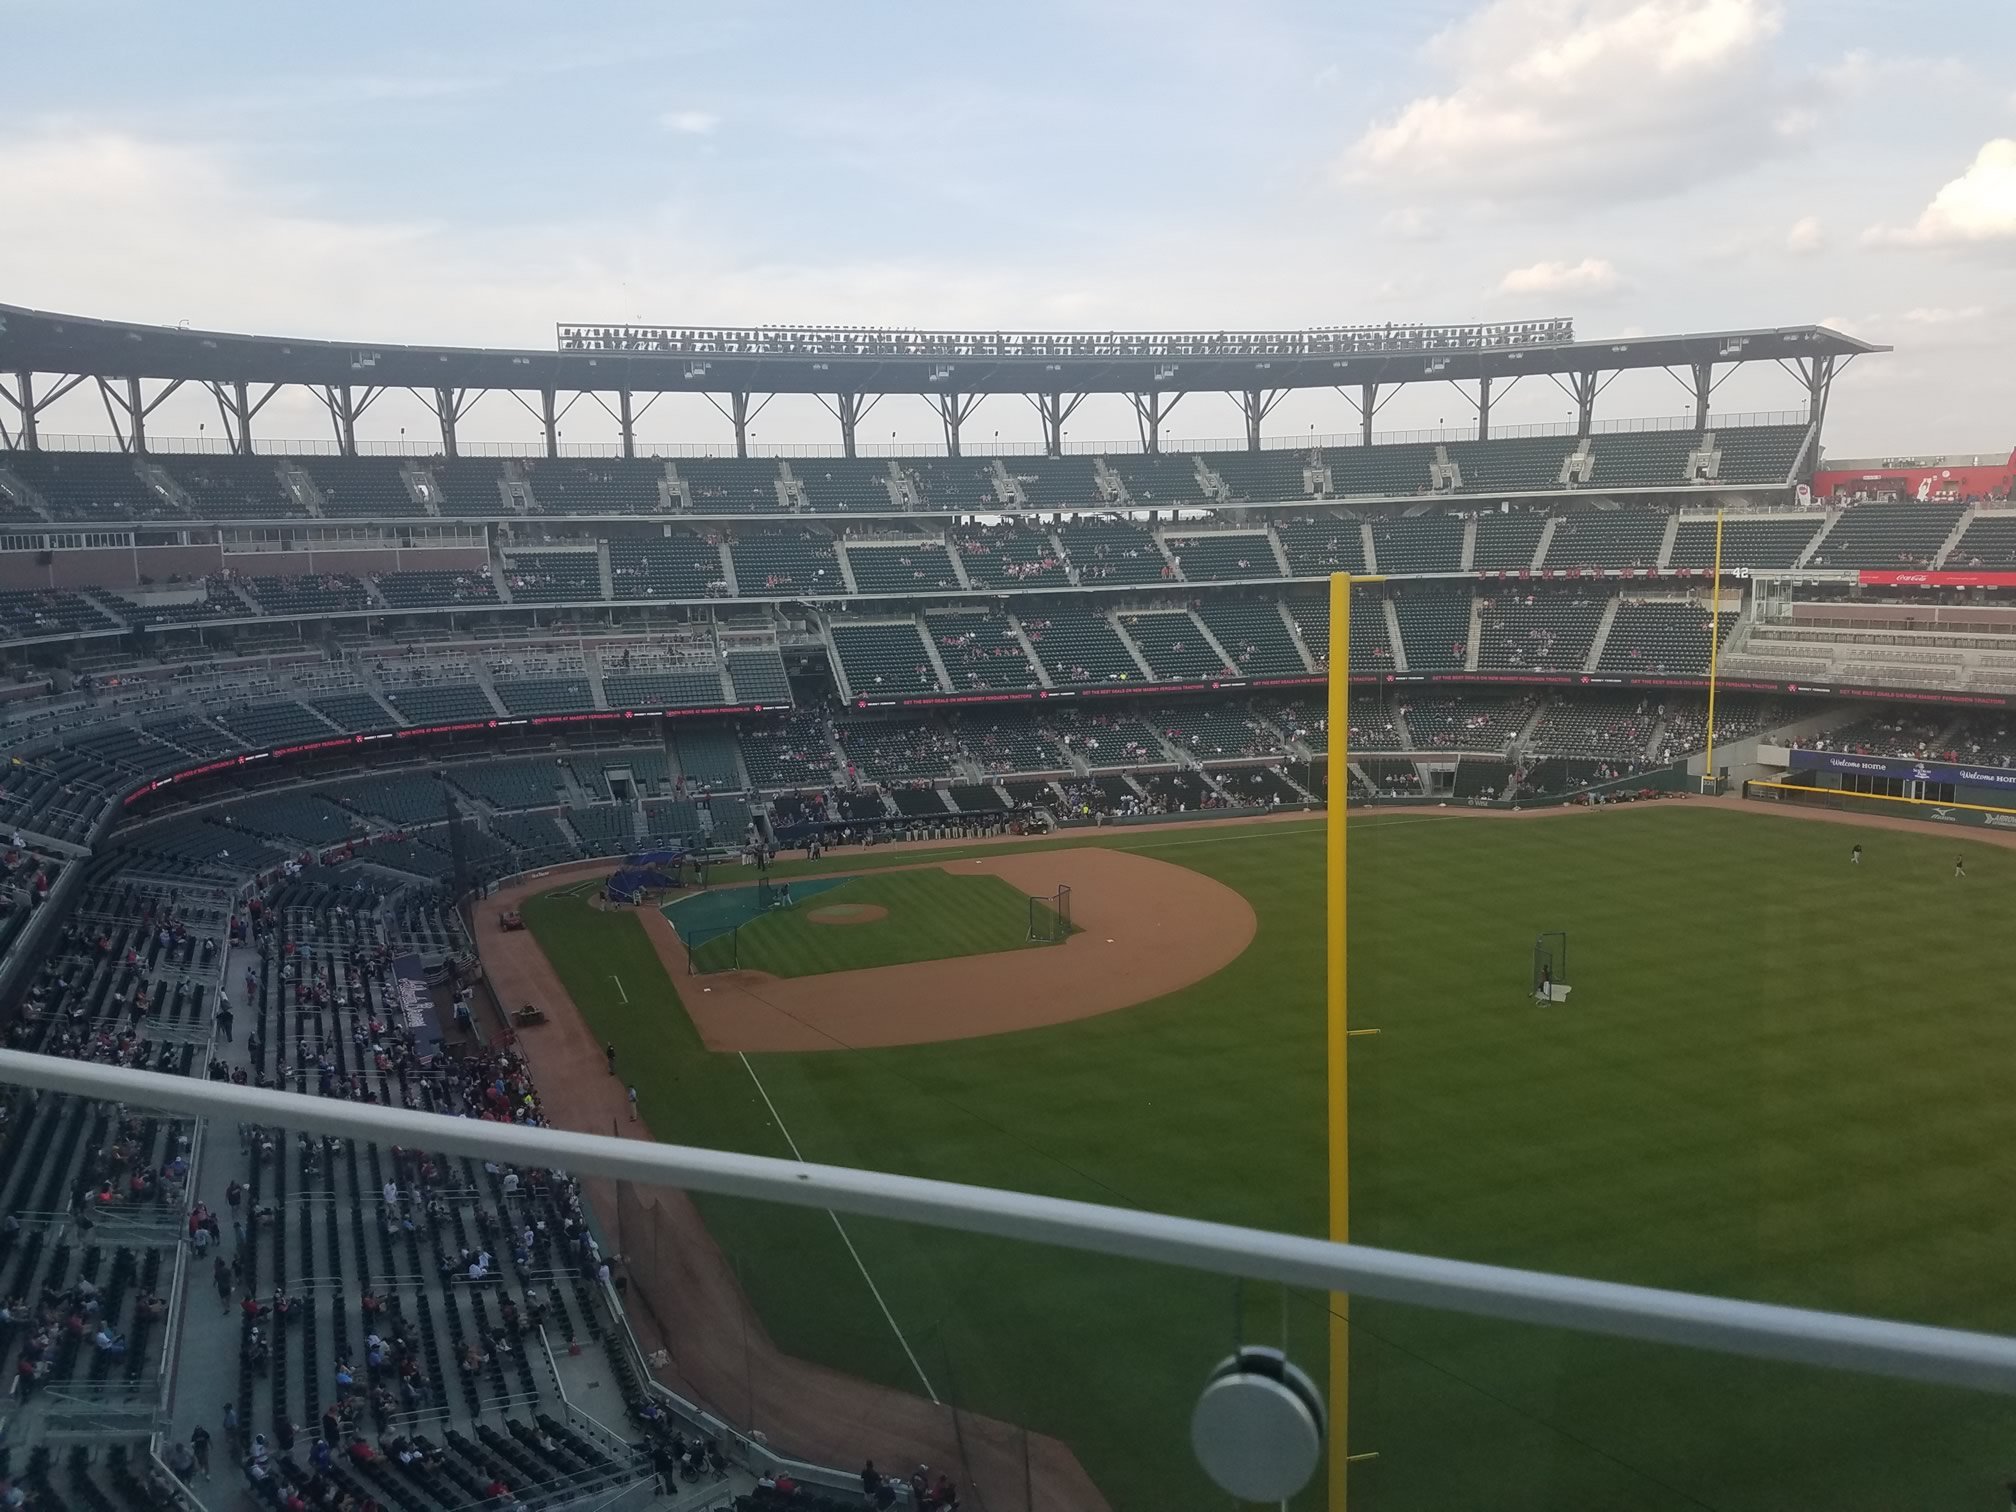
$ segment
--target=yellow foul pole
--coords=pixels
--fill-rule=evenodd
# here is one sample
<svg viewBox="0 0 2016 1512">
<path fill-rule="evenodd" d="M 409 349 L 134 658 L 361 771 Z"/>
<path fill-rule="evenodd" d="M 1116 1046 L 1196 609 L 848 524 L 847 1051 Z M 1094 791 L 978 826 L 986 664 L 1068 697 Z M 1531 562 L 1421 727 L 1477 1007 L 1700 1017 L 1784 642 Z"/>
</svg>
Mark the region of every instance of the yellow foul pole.
<svg viewBox="0 0 2016 1512">
<path fill-rule="evenodd" d="M 1724 511 L 1718 509 L 1716 520 L 1713 587 L 1711 591 L 1710 660 L 1709 668 L 1705 763 L 1703 791 L 1715 792 L 1715 770 L 1714 761 L 1716 700 L 1718 669 Z"/>
<path fill-rule="evenodd" d="M 1346 981 L 1346 803 L 1349 782 L 1348 697 L 1351 576 L 1340 572 L 1330 578 L 1330 633 L 1327 720 L 1329 741 L 1326 840 L 1326 1025 L 1327 1141 L 1329 1181 L 1329 1238 L 1337 1242 L 1349 1242 L 1349 1174 Z M 1328 1495 L 1329 1512 L 1345 1512 L 1347 1501 L 1349 1374 L 1349 1297 L 1341 1291 L 1330 1296 Z"/>
</svg>

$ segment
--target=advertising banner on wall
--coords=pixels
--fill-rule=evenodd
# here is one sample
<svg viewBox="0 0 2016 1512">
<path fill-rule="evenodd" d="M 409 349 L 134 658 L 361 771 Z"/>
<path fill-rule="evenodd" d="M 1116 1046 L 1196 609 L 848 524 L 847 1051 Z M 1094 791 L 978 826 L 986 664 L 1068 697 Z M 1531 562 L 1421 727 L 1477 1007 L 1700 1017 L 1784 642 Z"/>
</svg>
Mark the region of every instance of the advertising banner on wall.
<svg viewBox="0 0 2016 1512">
<path fill-rule="evenodd" d="M 1886 777 L 2016 793 L 2016 769 L 1998 767 L 1879 757 L 1849 753 L 1793 749 L 1788 764 L 1794 771 L 1827 771 Z"/>
<path fill-rule="evenodd" d="M 1860 570 L 1857 575 L 1859 586 L 1872 587 L 1995 588 L 2016 588 L 2016 572 L 1984 570 L 1967 571 L 1893 570 Z"/>
</svg>

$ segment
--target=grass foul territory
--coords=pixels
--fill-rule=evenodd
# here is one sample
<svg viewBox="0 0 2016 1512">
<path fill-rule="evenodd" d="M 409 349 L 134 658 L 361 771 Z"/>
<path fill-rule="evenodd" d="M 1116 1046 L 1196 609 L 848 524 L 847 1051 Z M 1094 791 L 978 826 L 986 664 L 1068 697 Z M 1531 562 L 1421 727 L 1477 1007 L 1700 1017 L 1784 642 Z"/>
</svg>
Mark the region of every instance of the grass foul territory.
<svg viewBox="0 0 2016 1512">
<path fill-rule="evenodd" d="M 1908 834 L 1672 802 L 1515 821 L 1355 812 L 1351 821 L 1350 1007 L 1354 1029 L 1350 1071 L 1351 1237 L 1368 1244 L 1617 1280 L 2016 1334 L 2016 1095 L 2015 854 L 1945 830 Z M 1323 841 L 1319 828 L 1283 825 L 1095 837 L 1209 874 L 1247 896 L 1260 919 L 1255 943 L 1215 978 L 1136 1008 L 1039 1031 L 891 1050 L 750 1056 L 776 1120 L 738 1059 L 702 1049 L 636 918 L 549 896 L 524 913 L 597 1035 L 616 1041 L 657 1136 L 789 1158 L 780 1119 L 806 1158 L 1320 1234 L 1326 1231 Z M 1787 1508 L 1997 1507 L 2016 1464 L 2004 1399 L 1464 1318 L 1354 1298 L 1350 1309 L 1351 1453 L 1353 1506 L 1756 1512 Z M 787 1350 L 913 1393 L 919 1377 L 896 1332 L 946 1399 L 1066 1439 L 1118 1512 L 1224 1506 L 1203 1484 L 1187 1442 L 1188 1415 L 1207 1371 L 1239 1341 L 1280 1344 L 1319 1382 L 1327 1379 L 1327 1300 L 1116 1261 L 850 1218 L 859 1264 L 826 1216 L 710 1199 L 702 1206 L 769 1330 Z M 1526 980 L 1535 935 L 1554 929 L 1573 937 L 1575 992 L 1567 1005 L 1535 1005 Z M 882 858 L 856 853 L 831 869 L 861 876 Z M 1323 1505 L 1321 1475 L 1295 1512 Z"/>
<path fill-rule="evenodd" d="M 1028 948 L 1029 906 L 1024 894 L 1008 882 L 989 875 L 957 876 L 934 868 L 855 878 L 789 908 L 775 909 L 741 927 L 737 941 L 719 938 L 701 943 L 693 952 L 696 966 L 704 971 L 724 969 L 731 964 L 780 977 L 795 977 Z M 839 925 L 814 923 L 810 912 L 851 906 L 885 909 L 884 917 Z"/>
</svg>

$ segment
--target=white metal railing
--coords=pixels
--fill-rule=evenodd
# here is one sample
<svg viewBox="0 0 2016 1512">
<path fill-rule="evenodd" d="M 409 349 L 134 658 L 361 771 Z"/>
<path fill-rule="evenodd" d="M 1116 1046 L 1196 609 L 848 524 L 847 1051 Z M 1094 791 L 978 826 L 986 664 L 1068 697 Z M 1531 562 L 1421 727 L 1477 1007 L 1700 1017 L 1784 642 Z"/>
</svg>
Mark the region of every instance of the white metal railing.
<svg viewBox="0 0 2016 1512">
<path fill-rule="evenodd" d="M 1249 1280 L 1340 1292 L 1504 1320 L 2016 1395 L 2016 1338 L 1686 1293 L 1452 1260 L 990 1188 L 546 1128 L 496 1124 L 0 1050 L 0 1080 L 105 1100 L 288 1127 L 389 1144 L 411 1144 L 481 1159 L 560 1168 L 653 1185 L 882 1218 L 1164 1264 Z"/>
</svg>

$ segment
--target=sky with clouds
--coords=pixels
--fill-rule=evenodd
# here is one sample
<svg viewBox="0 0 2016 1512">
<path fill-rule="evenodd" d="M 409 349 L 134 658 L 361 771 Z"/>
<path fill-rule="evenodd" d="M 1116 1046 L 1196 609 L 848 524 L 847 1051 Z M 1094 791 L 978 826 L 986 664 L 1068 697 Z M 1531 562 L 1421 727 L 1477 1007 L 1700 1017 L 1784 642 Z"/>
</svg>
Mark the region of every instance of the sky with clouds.
<svg viewBox="0 0 2016 1512">
<path fill-rule="evenodd" d="M 1837 385 L 1827 444 L 1834 456 L 2001 449 L 2016 443 L 2008 357 L 2016 338 L 2016 10 L 2009 0 L 1458 0 L 1367 7 L 1306 0 L 1092 0 L 980 5 L 533 5 L 514 0 L 296 7 L 213 0 L 198 11 L 95 0 L 0 1 L 11 97 L 0 123 L 0 301 L 105 317 L 362 340 L 551 346 L 555 321 L 870 322 L 995 329 L 1192 328 L 1573 315 L 1583 337 L 1823 322 L 1897 348 L 1855 363 Z M 1378 418 L 1382 431 L 1464 424 L 1470 404 L 1452 387 L 1402 390 Z M 723 443 L 728 424 L 700 399 L 678 396 L 651 411 L 643 440 Z M 1599 400 L 1599 416 L 1677 415 L 1688 396 L 1655 372 L 1621 378 Z M 812 400 L 778 399 L 755 423 L 758 444 L 836 440 L 836 425 Z M 1729 377 L 1715 402 L 1728 412 L 1794 408 L 1801 400 L 1789 377 L 1764 367 Z M 1353 430 L 1346 400 L 1322 390 L 1290 397 L 1268 424 L 1282 435 Z M 1204 442 L 1241 433 L 1230 401 L 1199 393 L 1175 410 L 1164 436 Z M 922 399 L 893 397 L 873 411 L 863 437 L 919 444 L 941 434 Z M 1026 403 L 999 396 L 968 421 L 969 440 L 1034 441 L 1041 433 Z M 1530 379 L 1497 400 L 1497 423 L 1560 421 L 1573 407 L 1555 387 Z M 490 395 L 462 425 L 468 439 L 530 440 L 532 419 L 505 395 Z M 304 393 L 287 393 L 261 417 L 262 435 L 322 437 L 327 421 Z M 1133 417 L 1117 399 L 1088 401 L 1070 426 L 1074 441 L 1130 437 Z M 419 402 L 392 395 L 370 414 L 367 435 L 432 426 Z M 177 395 L 151 423 L 157 434 L 218 427 L 194 396 Z M 614 424 L 585 403 L 565 423 L 569 441 L 611 440 Z M 104 416 L 80 392 L 48 424 L 103 432 Z"/>
</svg>

